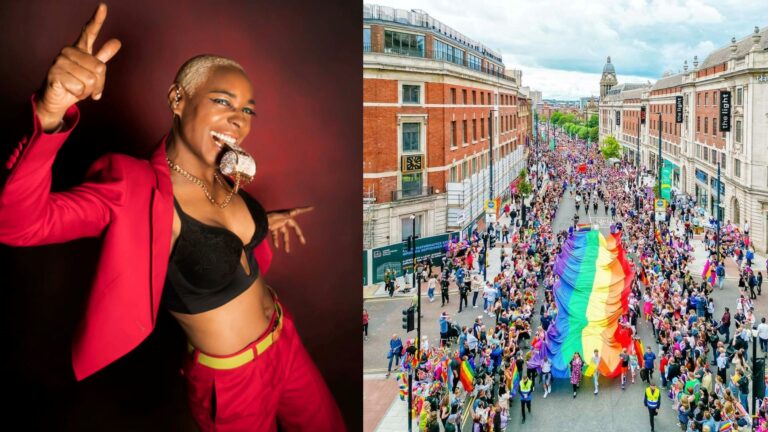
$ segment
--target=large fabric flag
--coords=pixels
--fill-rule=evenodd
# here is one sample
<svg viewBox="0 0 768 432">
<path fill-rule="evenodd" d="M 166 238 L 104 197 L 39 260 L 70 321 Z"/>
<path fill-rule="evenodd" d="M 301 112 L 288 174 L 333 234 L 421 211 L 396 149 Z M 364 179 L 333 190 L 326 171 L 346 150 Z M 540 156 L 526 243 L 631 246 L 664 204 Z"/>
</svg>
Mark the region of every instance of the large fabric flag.
<svg viewBox="0 0 768 432">
<path fill-rule="evenodd" d="M 520 375 L 519 371 L 517 368 L 516 362 L 513 361 L 510 367 L 511 373 L 511 379 L 507 383 L 507 389 L 509 392 L 510 398 L 515 396 L 519 387 Z"/>
<path fill-rule="evenodd" d="M 557 378 L 569 377 L 569 364 L 575 352 L 579 352 L 583 359 L 591 358 L 595 349 L 599 350 L 601 361 L 598 369 L 601 375 L 615 378 L 620 372 L 620 354 L 623 348 L 628 348 L 632 342 L 630 332 L 618 324 L 619 318 L 628 311 L 628 299 L 634 274 L 625 256 L 620 240 L 621 232 L 612 233 L 607 239 L 597 230 L 573 233 L 565 243 L 555 263 L 555 273 L 561 277 L 554 290 L 558 313 L 546 334 L 546 339 L 539 355 L 529 361 L 529 367 L 539 367 L 544 355 L 552 360 L 552 375 Z"/>
<path fill-rule="evenodd" d="M 464 360 L 461 365 L 460 370 L 460 380 L 466 392 L 470 392 L 474 389 L 474 378 L 475 376 L 474 369 L 468 360 Z"/>
<path fill-rule="evenodd" d="M 643 344 L 641 340 L 639 339 L 635 339 L 634 342 L 635 352 L 637 356 L 638 360 L 638 364 L 640 368 L 644 368 L 644 364 L 643 355 L 645 352 Z"/>
<path fill-rule="evenodd" d="M 708 259 L 705 264 L 704 268 L 702 272 L 702 278 L 712 284 L 716 283 L 715 282 L 715 275 L 716 275 L 714 267 L 709 259 Z"/>
</svg>

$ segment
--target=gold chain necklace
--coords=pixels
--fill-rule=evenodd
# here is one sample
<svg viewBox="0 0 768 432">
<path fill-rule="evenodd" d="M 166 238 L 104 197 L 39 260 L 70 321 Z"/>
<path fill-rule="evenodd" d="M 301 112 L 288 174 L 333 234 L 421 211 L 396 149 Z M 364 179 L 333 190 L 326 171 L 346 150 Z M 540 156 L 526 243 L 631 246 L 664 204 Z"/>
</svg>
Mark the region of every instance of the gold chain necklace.
<svg viewBox="0 0 768 432">
<path fill-rule="evenodd" d="M 224 201 L 220 204 L 216 202 L 209 192 L 207 187 L 202 180 L 186 171 L 178 165 L 174 163 L 166 156 L 169 167 L 176 171 L 190 181 L 196 184 L 202 188 L 206 196 L 212 204 L 223 209 L 229 204 L 233 195 L 234 195 L 235 189 L 231 188 L 228 195 Z M 216 180 L 224 186 L 224 182 L 218 177 L 218 173 L 214 173 Z"/>
</svg>

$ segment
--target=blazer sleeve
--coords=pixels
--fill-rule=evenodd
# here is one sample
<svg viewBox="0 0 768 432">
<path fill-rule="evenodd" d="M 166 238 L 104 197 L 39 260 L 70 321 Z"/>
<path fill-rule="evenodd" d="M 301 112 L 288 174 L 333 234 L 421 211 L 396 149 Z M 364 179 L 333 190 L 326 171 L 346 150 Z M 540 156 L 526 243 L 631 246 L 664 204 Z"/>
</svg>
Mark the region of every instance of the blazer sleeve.
<svg viewBox="0 0 768 432">
<path fill-rule="evenodd" d="M 58 133 L 48 134 L 43 131 L 36 113 L 33 95 L 31 99 L 33 125 L 31 133 L 24 136 L 5 165 L 9 171 L 5 184 L 0 187 L 0 242 L 12 246 L 29 246 L 59 243 L 79 238 L 99 236 L 111 219 L 111 206 L 122 204 L 124 192 L 123 177 L 113 155 L 106 155 L 95 162 L 88 171 L 84 183 L 63 192 L 51 192 L 52 173 L 51 169 L 57 153 L 79 120 L 79 111 L 75 105 L 69 108 L 64 116 L 65 128 Z"/>
</svg>

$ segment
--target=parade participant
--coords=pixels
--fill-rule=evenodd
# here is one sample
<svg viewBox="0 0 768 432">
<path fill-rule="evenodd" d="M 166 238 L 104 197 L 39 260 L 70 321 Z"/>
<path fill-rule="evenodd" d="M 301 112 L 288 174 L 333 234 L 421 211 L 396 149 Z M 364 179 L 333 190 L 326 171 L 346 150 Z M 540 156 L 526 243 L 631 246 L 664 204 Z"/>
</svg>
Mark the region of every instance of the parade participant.
<svg viewBox="0 0 768 432">
<path fill-rule="evenodd" d="M 626 348 L 622 348 L 622 351 L 619 357 L 620 358 L 621 376 L 621 387 L 624 391 L 627 379 L 627 373 L 629 366 L 630 357 L 628 353 Z"/>
<path fill-rule="evenodd" d="M 63 48 L 48 71 L 43 87 L 32 97 L 32 122 L 23 155 L 12 169 L 0 193 L 0 243 L 19 246 L 59 243 L 85 237 L 103 237 L 101 257 L 83 321 L 73 344 L 73 363 L 76 379 L 84 379 L 131 351 L 154 329 L 159 305 L 169 310 L 187 336 L 189 351 L 182 366 L 191 413 L 201 430 L 256 430 L 269 428 L 279 422 L 286 431 L 321 424 L 325 430 L 343 430 L 343 423 L 330 393 L 301 342 L 291 318 L 264 279 L 272 255 L 265 237 L 270 233 L 276 246 L 281 233 L 288 251 L 288 229 L 294 229 L 301 243 L 305 240 L 294 218 L 310 208 L 267 213 L 242 187 L 256 174 L 252 158 L 239 146 L 248 134 L 255 111 L 252 86 L 242 67 L 231 59 L 209 55 L 193 57 L 181 66 L 166 95 L 172 126 L 155 148 L 149 161 L 109 152 L 91 165 L 85 182 L 64 192 L 51 192 L 51 167 L 58 151 L 80 121 L 79 103 L 87 99 L 100 100 L 104 89 L 106 65 L 122 46 L 114 38 L 94 52 L 94 44 L 107 15 L 107 6 L 101 3 L 73 46 Z M 144 245 L 136 238 L 152 239 Z M 311 405 L 296 409 L 307 400 Z"/>
<path fill-rule="evenodd" d="M 552 378 L 551 367 L 551 362 L 548 357 L 545 357 L 542 362 L 541 367 L 542 376 L 541 377 L 541 381 L 543 385 L 544 393 L 543 398 L 547 398 L 547 395 L 551 393 L 551 382 Z"/>
<path fill-rule="evenodd" d="M 599 379 L 599 366 L 601 361 L 601 357 L 599 353 L 598 349 L 595 349 L 592 357 L 591 362 L 594 367 L 593 377 L 594 391 L 595 396 L 598 394 L 599 386 L 598 377 Z"/>
<path fill-rule="evenodd" d="M 522 378 L 519 389 L 521 404 L 522 422 L 524 425 L 526 418 L 526 406 L 528 409 L 528 414 L 531 414 L 531 405 L 532 395 L 534 390 L 533 381 L 527 375 Z"/>
<path fill-rule="evenodd" d="M 569 364 L 570 370 L 570 381 L 572 385 L 573 389 L 573 398 L 575 398 L 577 394 L 577 390 L 581 381 L 582 373 L 583 362 L 579 353 L 575 352 Z"/>
<path fill-rule="evenodd" d="M 651 428 L 651 432 L 655 431 L 654 417 L 657 416 L 660 409 L 660 397 L 661 393 L 659 389 L 656 387 L 655 383 L 651 382 L 644 392 L 644 404 L 648 410 Z"/>
<path fill-rule="evenodd" d="M 369 315 L 366 309 L 364 307 L 363 312 L 363 328 L 364 340 L 367 341 L 368 339 L 368 329 Z"/>
</svg>

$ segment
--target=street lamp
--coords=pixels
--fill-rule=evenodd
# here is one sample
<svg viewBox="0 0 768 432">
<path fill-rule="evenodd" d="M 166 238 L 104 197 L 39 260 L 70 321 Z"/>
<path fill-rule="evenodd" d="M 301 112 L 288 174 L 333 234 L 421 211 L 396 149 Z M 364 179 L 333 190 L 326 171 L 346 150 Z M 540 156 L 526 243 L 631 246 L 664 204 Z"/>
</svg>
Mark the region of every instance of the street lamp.
<svg viewBox="0 0 768 432">
<path fill-rule="evenodd" d="M 417 288 L 417 359 L 420 359 L 421 344 L 421 340 L 420 336 L 421 332 L 421 300 L 420 279 L 417 278 L 416 273 L 416 240 L 418 237 L 416 234 L 416 215 L 411 213 L 410 218 L 412 222 L 412 231 L 411 242 L 412 258 L 413 286 Z"/>
<path fill-rule="evenodd" d="M 661 199 L 661 180 L 663 163 L 662 150 L 662 114 L 660 109 L 658 112 L 658 158 L 659 156 L 658 165 L 658 177 L 657 182 L 659 196 L 657 197 Z"/>
<path fill-rule="evenodd" d="M 721 209 L 722 203 L 720 202 L 721 178 L 721 166 L 718 158 L 717 167 L 716 199 L 717 202 L 716 205 L 717 212 L 716 217 L 716 236 L 717 242 L 716 247 L 717 261 L 719 266 L 720 260 L 720 248 L 721 234 L 720 229 Z"/>
</svg>

